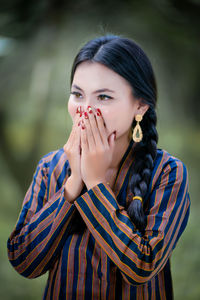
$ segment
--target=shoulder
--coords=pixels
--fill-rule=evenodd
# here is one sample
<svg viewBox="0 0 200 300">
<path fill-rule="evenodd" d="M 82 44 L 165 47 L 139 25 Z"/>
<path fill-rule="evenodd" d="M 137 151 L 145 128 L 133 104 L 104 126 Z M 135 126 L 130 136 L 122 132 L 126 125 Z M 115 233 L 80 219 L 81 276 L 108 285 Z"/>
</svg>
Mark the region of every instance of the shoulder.
<svg viewBox="0 0 200 300">
<path fill-rule="evenodd" d="M 154 168 L 153 166 L 151 185 L 151 190 L 156 184 L 160 184 L 163 179 L 164 182 L 164 178 L 168 178 L 168 182 L 171 181 L 177 182 L 179 181 L 183 181 L 187 182 L 188 178 L 188 174 L 187 169 L 184 163 L 178 158 L 172 155 L 165 150 L 163 149 L 159 149 L 158 147 L 157 151 L 157 155 L 156 158 L 154 162 Z"/>
<path fill-rule="evenodd" d="M 178 158 L 172 155 L 165 150 L 163 149 L 158 148 L 157 151 L 157 155 L 154 163 L 154 167 L 158 167 L 159 164 L 161 168 L 165 170 L 171 167 L 182 167 L 186 168 L 185 164 Z"/>
</svg>

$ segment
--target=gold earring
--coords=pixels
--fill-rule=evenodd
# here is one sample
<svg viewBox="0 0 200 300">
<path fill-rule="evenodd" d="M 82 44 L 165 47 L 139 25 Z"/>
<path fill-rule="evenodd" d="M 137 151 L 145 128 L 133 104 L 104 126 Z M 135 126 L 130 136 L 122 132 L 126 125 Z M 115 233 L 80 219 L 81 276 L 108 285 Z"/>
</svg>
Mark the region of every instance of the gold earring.
<svg viewBox="0 0 200 300">
<path fill-rule="evenodd" d="M 142 130 L 139 124 L 140 121 L 142 121 L 142 115 L 136 115 L 135 119 L 137 122 L 137 123 L 133 131 L 132 140 L 133 138 L 134 142 L 140 142 L 142 140 L 143 136 Z"/>
</svg>

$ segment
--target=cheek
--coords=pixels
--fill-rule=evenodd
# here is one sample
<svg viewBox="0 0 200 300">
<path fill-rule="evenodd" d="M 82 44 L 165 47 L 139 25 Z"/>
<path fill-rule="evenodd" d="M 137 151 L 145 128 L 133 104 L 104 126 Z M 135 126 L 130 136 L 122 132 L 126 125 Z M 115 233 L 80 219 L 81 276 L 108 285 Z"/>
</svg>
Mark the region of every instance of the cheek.
<svg viewBox="0 0 200 300">
<path fill-rule="evenodd" d="M 119 134 L 123 133 L 128 130 L 131 126 L 133 120 L 132 113 L 129 112 L 131 111 L 123 111 L 123 109 L 119 108 L 121 109 L 112 110 L 112 112 L 108 111 L 103 111 L 103 115 L 105 123 L 109 133 L 110 133 L 116 130 L 118 133 Z"/>
<path fill-rule="evenodd" d="M 110 133 L 114 130 L 116 129 L 116 121 L 117 117 L 115 112 L 113 110 L 112 112 L 109 110 L 104 109 L 104 111 L 102 108 L 102 113 L 104 121 L 106 125 L 106 127 L 109 133 Z"/>
<path fill-rule="evenodd" d="M 72 119 L 73 120 L 76 114 L 76 112 L 78 105 L 76 104 L 69 98 L 68 105 L 68 111 Z"/>
</svg>

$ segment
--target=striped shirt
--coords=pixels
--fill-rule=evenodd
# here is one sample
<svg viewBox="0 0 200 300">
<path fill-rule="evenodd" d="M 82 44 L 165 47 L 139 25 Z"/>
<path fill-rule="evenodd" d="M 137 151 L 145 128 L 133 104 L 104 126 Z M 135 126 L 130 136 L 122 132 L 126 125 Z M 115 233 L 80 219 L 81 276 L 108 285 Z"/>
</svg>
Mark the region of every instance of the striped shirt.
<svg viewBox="0 0 200 300">
<path fill-rule="evenodd" d="M 179 160 L 163 150 L 158 149 L 148 190 L 143 203 L 147 225 L 143 237 L 136 228 L 127 213 L 127 207 L 131 200 L 133 195 L 128 185 L 131 174 L 131 165 L 134 159 L 133 150 L 133 141 L 131 141 L 121 161 L 113 189 L 106 183 L 102 182 L 90 189 L 84 188 L 77 199 L 71 205 L 64 197 L 64 185 L 68 177 L 69 163 L 63 149 L 52 152 L 44 156 L 38 164 L 31 184 L 26 194 L 17 223 L 8 240 L 8 255 L 11 263 L 18 273 L 28 278 L 34 278 L 48 271 L 49 275 L 43 299 L 112 300 L 117 299 L 173 299 L 173 295 L 170 266 L 170 256 L 187 224 L 189 214 L 190 200 L 188 192 L 188 182 L 186 166 Z M 69 231 L 71 218 L 77 209 L 86 225 L 85 232 L 78 234 L 70 234 Z"/>
</svg>

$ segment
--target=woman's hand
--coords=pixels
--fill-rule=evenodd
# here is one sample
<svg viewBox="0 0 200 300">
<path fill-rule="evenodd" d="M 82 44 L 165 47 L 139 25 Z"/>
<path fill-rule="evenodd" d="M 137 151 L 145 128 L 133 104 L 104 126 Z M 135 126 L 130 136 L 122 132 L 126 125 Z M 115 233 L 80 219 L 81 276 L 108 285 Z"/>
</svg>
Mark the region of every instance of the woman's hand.
<svg viewBox="0 0 200 300">
<path fill-rule="evenodd" d="M 114 150 L 115 142 L 115 133 L 111 134 L 108 139 L 108 133 L 104 125 L 104 121 L 102 116 L 100 110 L 94 111 L 89 106 L 89 111 L 84 113 L 84 125 L 81 126 L 81 146 L 82 150 L 81 157 L 81 172 L 82 178 L 86 185 L 89 190 L 91 188 L 97 184 L 106 180 L 106 172 L 111 164 Z"/>
<path fill-rule="evenodd" d="M 80 141 L 81 133 L 81 128 L 78 124 L 80 120 L 80 115 L 76 114 L 70 135 L 67 142 L 63 147 L 68 159 L 71 170 L 71 174 L 69 179 L 68 179 L 66 183 L 66 187 L 67 187 L 69 186 L 68 180 L 70 179 L 70 186 L 74 186 L 73 187 L 73 197 L 79 196 L 80 193 L 83 188 L 84 184 L 84 183 L 81 176 L 81 162 L 80 145 L 81 139 Z M 69 192 L 69 188 L 68 188 L 68 192 Z"/>
</svg>

